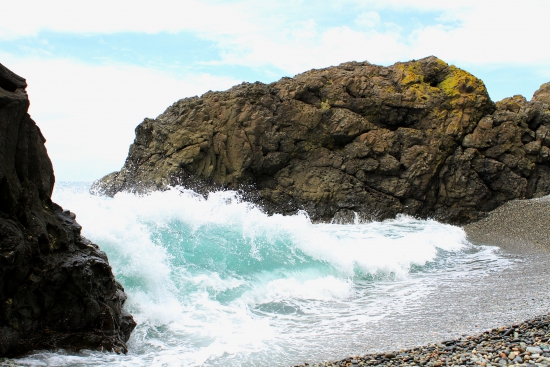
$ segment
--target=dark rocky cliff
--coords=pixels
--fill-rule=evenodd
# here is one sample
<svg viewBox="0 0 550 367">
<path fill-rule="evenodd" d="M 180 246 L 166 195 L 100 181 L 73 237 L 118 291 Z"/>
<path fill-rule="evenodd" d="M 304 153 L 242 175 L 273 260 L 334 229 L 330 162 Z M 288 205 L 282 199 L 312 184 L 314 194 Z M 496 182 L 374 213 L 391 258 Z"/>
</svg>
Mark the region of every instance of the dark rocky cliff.
<svg viewBox="0 0 550 367">
<path fill-rule="evenodd" d="M 32 350 L 57 348 L 80 349 L 85 348 L 111 350 L 125 353 L 128 338 L 135 325 L 133 318 L 122 309 L 126 296 L 122 287 L 114 278 L 106 256 L 97 246 L 81 236 L 81 228 L 75 220 L 75 215 L 52 202 L 51 196 L 54 185 L 54 173 L 44 145 L 45 140 L 36 124 L 27 113 L 29 102 L 25 89 L 27 85 L 24 79 L 16 75 L 0 64 L 0 356 L 15 356 Z"/>
<path fill-rule="evenodd" d="M 349 219 L 355 212 L 365 219 L 386 219 L 402 213 L 454 223 L 466 223 L 480 218 L 487 212 L 512 199 L 537 197 L 550 193 L 550 175 L 549 158 L 550 136 L 549 86 L 545 84 L 529 103 L 519 95 L 494 104 L 490 99 L 482 81 L 470 74 L 432 56 L 421 60 L 401 63 L 386 67 L 354 62 L 319 70 L 314 70 L 267 85 L 260 83 L 242 84 L 224 92 L 209 92 L 200 97 L 179 100 L 155 120 L 147 119 L 136 128 L 136 137 L 123 168 L 96 182 L 94 189 L 109 195 L 124 190 L 141 192 L 179 184 L 203 191 L 215 188 L 241 189 L 268 211 L 288 214 L 304 208 L 314 220 Z"/>
</svg>

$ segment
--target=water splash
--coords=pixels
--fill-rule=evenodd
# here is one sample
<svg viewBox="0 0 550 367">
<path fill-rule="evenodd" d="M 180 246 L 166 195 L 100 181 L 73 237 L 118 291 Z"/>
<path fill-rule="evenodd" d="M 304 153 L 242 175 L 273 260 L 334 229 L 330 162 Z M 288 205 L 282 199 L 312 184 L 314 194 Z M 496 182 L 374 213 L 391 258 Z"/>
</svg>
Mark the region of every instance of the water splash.
<svg viewBox="0 0 550 367">
<path fill-rule="evenodd" d="M 86 351 L 78 354 L 56 353 L 38 353 L 17 361 L 24 365 L 60 365 L 65 366 L 132 365 L 163 366 L 292 364 L 317 356 L 322 359 L 330 358 L 334 348 L 345 348 L 345 340 L 367 335 L 366 325 L 403 311 L 434 290 L 437 279 L 443 276 L 472 275 L 472 263 L 501 264 L 506 262 L 490 248 L 478 248 L 469 244 L 463 230 L 453 226 L 401 216 L 392 221 L 348 224 L 313 224 L 304 212 L 293 216 L 268 215 L 230 191 L 210 193 L 207 199 L 191 191 L 176 188 L 143 196 L 121 193 L 112 198 L 93 196 L 87 193 L 86 186 L 66 185 L 55 189 L 54 200 L 76 213 L 84 235 L 100 245 L 107 254 L 116 276 L 128 293 L 127 307 L 139 324 L 129 343 L 130 354 L 123 356 Z"/>
</svg>

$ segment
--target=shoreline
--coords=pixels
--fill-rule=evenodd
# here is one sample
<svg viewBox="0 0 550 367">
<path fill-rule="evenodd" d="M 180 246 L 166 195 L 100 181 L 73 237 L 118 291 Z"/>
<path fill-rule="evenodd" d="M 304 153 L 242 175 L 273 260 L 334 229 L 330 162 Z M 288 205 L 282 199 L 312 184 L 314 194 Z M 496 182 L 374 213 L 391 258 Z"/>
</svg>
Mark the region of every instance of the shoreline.
<svg viewBox="0 0 550 367">
<path fill-rule="evenodd" d="M 488 366 L 550 366 L 550 314 L 533 318 L 520 323 L 491 329 L 485 332 L 470 336 L 465 336 L 452 340 L 448 340 L 413 348 L 351 357 L 335 362 L 330 361 L 318 363 L 305 363 L 294 367 L 325 367 L 338 366 L 342 367 L 371 366 L 466 366 L 470 365 L 487 367 Z"/>
<path fill-rule="evenodd" d="M 547 305 L 548 312 L 536 316 L 524 317 L 522 321 L 509 322 L 510 318 L 509 310 L 496 316 L 502 321 L 491 328 L 469 332 L 459 337 L 442 339 L 437 342 L 422 342 L 423 346 L 404 348 L 398 350 L 389 343 L 387 351 L 378 351 L 334 361 L 296 365 L 301 367 L 358 366 L 490 366 L 506 366 L 510 365 L 531 366 L 550 366 L 550 309 Z M 525 271 L 516 271 L 520 277 L 531 278 L 530 273 L 534 272 L 529 267 L 530 263 L 540 266 L 550 275 L 550 195 L 539 199 L 513 200 L 490 212 L 487 217 L 476 222 L 463 226 L 470 242 L 480 245 L 498 246 L 507 256 L 521 259 L 527 263 Z M 541 277 L 535 280 L 548 294 L 548 277 L 543 271 Z M 518 284 L 512 284 L 512 288 L 516 288 Z"/>
</svg>

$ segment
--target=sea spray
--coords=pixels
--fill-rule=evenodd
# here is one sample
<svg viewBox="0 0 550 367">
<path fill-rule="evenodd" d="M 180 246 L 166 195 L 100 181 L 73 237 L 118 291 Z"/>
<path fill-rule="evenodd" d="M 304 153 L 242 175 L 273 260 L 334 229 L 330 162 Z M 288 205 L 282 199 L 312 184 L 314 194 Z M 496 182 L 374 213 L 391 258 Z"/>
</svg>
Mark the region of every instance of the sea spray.
<svg viewBox="0 0 550 367">
<path fill-rule="evenodd" d="M 129 296 L 127 307 L 139 324 L 129 343 L 130 353 L 124 356 L 87 351 L 75 354 L 62 352 L 38 353 L 18 361 L 26 365 L 62 365 L 66 366 L 103 365 L 185 366 L 204 365 L 287 365 L 309 359 L 328 359 L 358 352 L 354 347 L 368 336 L 368 326 L 387 317 L 414 307 L 417 302 L 434 290 L 441 277 L 474 276 L 471 264 L 485 264 L 478 273 L 507 264 L 492 248 L 471 246 L 461 228 L 403 216 L 383 222 L 344 224 L 313 224 L 304 212 L 293 216 L 267 215 L 257 207 L 240 199 L 233 191 L 212 192 L 205 198 L 181 187 L 140 196 L 121 192 L 113 198 L 94 196 L 87 193 L 85 185 L 66 184 L 57 187 L 54 196 L 56 202 L 76 213 L 84 235 L 99 245 L 107 254 L 117 278 L 124 286 Z"/>
</svg>

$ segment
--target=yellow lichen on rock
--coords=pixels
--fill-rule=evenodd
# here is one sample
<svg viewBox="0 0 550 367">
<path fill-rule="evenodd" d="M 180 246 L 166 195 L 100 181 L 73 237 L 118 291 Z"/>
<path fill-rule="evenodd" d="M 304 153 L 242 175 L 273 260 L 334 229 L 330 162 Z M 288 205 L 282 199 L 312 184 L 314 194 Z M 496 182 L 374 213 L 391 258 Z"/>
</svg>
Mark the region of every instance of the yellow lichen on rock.
<svg viewBox="0 0 550 367">
<path fill-rule="evenodd" d="M 483 83 L 483 82 L 471 74 L 452 65 L 450 68 L 450 72 L 444 80 L 438 84 L 438 87 L 442 89 L 448 96 L 452 97 L 464 94 L 469 94 L 474 92 L 479 93 L 487 92 Z"/>
<path fill-rule="evenodd" d="M 401 80 L 401 84 L 404 86 L 408 86 L 414 84 L 420 84 L 424 82 L 424 76 L 422 75 L 422 71 L 418 62 L 411 62 L 407 64 L 409 65 L 402 64 L 398 66 L 403 72 L 403 77 Z"/>
</svg>

